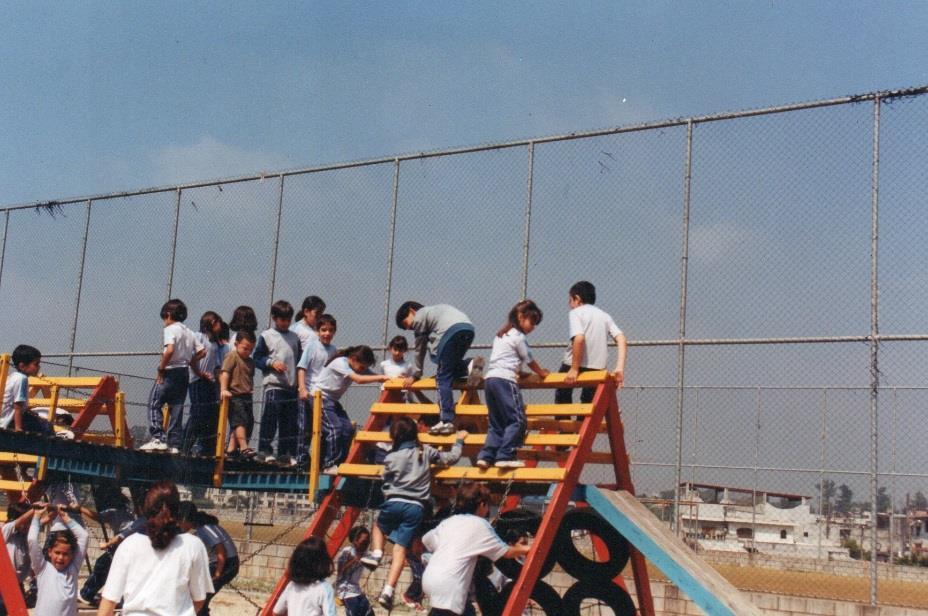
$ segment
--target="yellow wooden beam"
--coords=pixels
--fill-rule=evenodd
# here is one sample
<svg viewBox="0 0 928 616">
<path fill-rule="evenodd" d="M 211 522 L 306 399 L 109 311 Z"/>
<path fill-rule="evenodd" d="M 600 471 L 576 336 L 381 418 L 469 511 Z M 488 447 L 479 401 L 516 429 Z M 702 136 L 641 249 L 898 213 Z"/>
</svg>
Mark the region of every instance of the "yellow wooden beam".
<svg viewBox="0 0 928 616">
<path fill-rule="evenodd" d="M 579 374 L 576 383 L 569 386 L 565 384 L 566 373 L 552 373 L 543 379 L 534 375 L 520 380 L 518 385 L 522 388 L 536 389 L 543 388 L 586 387 L 594 387 L 604 382 L 608 376 L 607 371 L 590 371 Z M 420 379 L 414 382 L 410 389 L 415 390 L 435 390 L 437 386 L 436 379 L 432 377 Z M 388 381 L 384 384 L 385 389 L 394 391 L 403 389 L 404 379 L 396 378 Z M 455 382 L 453 387 L 458 390 L 467 389 L 463 381 Z"/>
<path fill-rule="evenodd" d="M 28 383 L 30 387 L 48 387 L 52 385 L 57 385 L 62 388 L 67 389 L 92 389 L 97 387 L 102 379 L 102 377 L 63 377 L 41 376 L 30 376 Z"/>
<path fill-rule="evenodd" d="M 433 478 L 439 480 L 455 480 L 468 479 L 478 481 L 507 481 L 511 479 L 515 482 L 557 482 L 562 480 L 566 471 L 562 468 L 536 468 L 502 469 L 492 467 L 484 470 L 477 467 L 456 466 L 433 471 Z M 381 477 L 383 465 L 365 464 L 341 464 L 338 470 L 340 476 Z"/>
<path fill-rule="evenodd" d="M 34 464 L 37 460 L 37 456 L 33 455 L 17 453 L 0 452 L 0 463 L 11 463 Z"/>
<path fill-rule="evenodd" d="M 29 408 L 45 407 L 52 408 L 54 407 L 66 410 L 82 410 L 86 405 L 88 400 L 73 398 L 58 398 L 57 405 L 53 405 L 53 398 L 29 398 Z"/>
<path fill-rule="evenodd" d="M 526 408 L 527 417 L 585 416 L 590 415 L 592 411 L 592 404 L 528 404 Z M 371 414 L 392 415 L 439 415 L 438 405 L 433 404 L 378 403 L 377 403 L 371 406 Z M 486 405 L 468 404 L 458 404 L 455 408 L 455 415 L 460 416 L 487 416 L 488 412 Z"/>
<path fill-rule="evenodd" d="M 579 436 L 575 434 L 528 434 L 525 441 L 525 446 L 575 446 L 579 440 Z M 390 442 L 389 432 L 359 431 L 355 437 L 356 441 L 369 443 Z M 426 433 L 419 433 L 419 439 L 421 443 L 432 445 L 443 445 L 452 446 L 456 437 L 452 435 L 444 436 L 430 435 Z M 470 434 L 465 440 L 465 446 L 481 446 L 485 444 L 486 434 Z"/>
<path fill-rule="evenodd" d="M 17 480 L 0 480 L 0 490 L 7 491 L 23 491 L 28 489 L 32 482 L 24 481 L 26 482 L 21 482 Z"/>
</svg>

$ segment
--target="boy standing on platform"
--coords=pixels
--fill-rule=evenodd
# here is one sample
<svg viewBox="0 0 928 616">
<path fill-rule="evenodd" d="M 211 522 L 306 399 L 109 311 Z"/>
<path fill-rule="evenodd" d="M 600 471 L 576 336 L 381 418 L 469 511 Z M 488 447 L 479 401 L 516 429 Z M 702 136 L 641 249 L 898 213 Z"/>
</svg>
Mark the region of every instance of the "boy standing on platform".
<svg viewBox="0 0 928 616">
<path fill-rule="evenodd" d="M 570 345 L 566 352 L 559 372 L 568 372 L 564 382 L 571 385 L 576 383 L 579 373 L 592 370 L 606 370 L 608 361 L 608 341 L 611 337 L 616 341 L 618 353 L 613 376 L 619 389 L 624 385 L 624 372 L 627 350 L 626 337 L 609 314 L 595 306 L 596 295 L 595 286 L 587 281 L 580 281 L 571 286 L 569 293 L 569 329 Z M 555 402 L 559 404 L 571 404 L 573 390 L 569 388 L 556 389 Z M 591 402 L 596 388 L 583 388 L 580 401 L 587 404 Z"/>
<path fill-rule="evenodd" d="M 272 327 L 262 332 L 258 339 L 254 354 L 255 365 L 265 374 L 262 382 L 264 387 L 262 414 L 259 435 L 259 459 L 269 462 L 276 460 L 272 453 L 272 443 L 276 433 L 278 437 L 278 457 L 282 463 L 296 465 L 297 417 L 297 392 L 296 365 L 301 355 L 301 346 L 299 336 L 289 329 L 294 313 L 292 304 L 281 299 L 271 306 Z"/>
</svg>

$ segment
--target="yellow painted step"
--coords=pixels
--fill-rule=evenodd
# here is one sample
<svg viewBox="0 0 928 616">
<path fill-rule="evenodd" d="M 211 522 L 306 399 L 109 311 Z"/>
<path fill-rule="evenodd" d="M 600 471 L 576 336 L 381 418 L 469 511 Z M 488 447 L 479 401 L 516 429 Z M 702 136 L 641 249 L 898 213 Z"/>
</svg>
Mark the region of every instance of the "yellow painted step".
<svg viewBox="0 0 928 616">
<path fill-rule="evenodd" d="M 583 422 L 578 420 L 561 420 L 542 418 L 528 418 L 528 430 L 540 430 L 567 433 L 574 433 L 579 432 Z M 607 431 L 607 426 L 604 421 L 600 426 L 598 432 L 603 433 Z"/>
<path fill-rule="evenodd" d="M 452 480 L 469 479 L 479 481 L 507 481 L 511 479 L 520 482 L 558 482 L 563 480 L 566 472 L 564 468 L 537 468 L 503 469 L 491 468 L 484 470 L 475 467 L 456 466 L 433 471 L 433 478 L 441 480 Z M 338 470 L 340 476 L 381 477 L 383 465 L 365 464 L 341 464 Z"/>
<path fill-rule="evenodd" d="M 71 377 L 31 376 L 28 383 L 30 387 L 48 387 L 54 385 L 58 385 L 62 388 L 79 389 L 92 389 L 97 387 L 102 379 L 99 377 Z"/>
<path fill-rule="evenodd" d="M 28 489 L 32 482 L 30 481 L 21 482 L 17 480 L 0 480 L 0 490 L 7 491 L 20 491 Z"/>
<path fill-rule="evenodd" d="M 87 400 L 83 399 L 58 397 L 57 408 L 70 411 L 75 410 L 81 410 L 87 405 Z M 52 404 L 52 400 L 49 398 L 29 398 L 29 404 L 30 408 L 43 407 L 48 407 Z"/>
<path fill-rule="evenodd" d="M 37 456 L 33 455 L 17 453 L 0 452 L 0 463 L 11 463 L 34 464 L 37 460 Z"/>
<path fill-rule="evenodd" d="M 592 414 L 592 404 L 528 404 L 526 408 L 527 417 L 585 416 Z M 439 411 L 437 404 L 374 403 L 371 408 L 371 414 L 390 415 L 437 415 Z M 456 416 L 487 416 L 488 411 L 486 405 L 476 405 L 460 404 L 455 407 Z"/>
<path fill-rule="evenodd" d="M 519 384 L 521 388 L 552 388 L 567 387 L 564 383 L 567 373 L 552 373 L 543 379 L 534 376 L 521 380 Z M 580 374 L 574 387 L 593 387 L 604 382 L 607 377 L 607 371 L 589 371 Z M 434 390 L 437 386 L 435 378 L 430 377 L 416 380 L 412 385 L 411 390 Z M 385 383 L 385 389 L 393 391 L 403 389 L 404 380 L 399 378 L 390 380 Z M 465 389 L 463 382 L 455 382 L 454 389 Z"/>
<path fill-rule="evenodd" d="M 525 446 L 575 446 L 579 441 L 579 435 L 573 434 L 528 434 L 525 441 Z M 359 431 L 355 437 L 356 441 L 373 443 L 380 442 L 390 442 L 389 432 Z M 426 444 L 435 445 L 452 445 L 455 440 L 455 435 L 443 436 L 436 436 L 425 433 L 419 433 L 419 441 Z M 465 445 L 472 446 L 482 446 L 485 442 L 486 434 L 470 434 L 465 441 Z"/>
</svg>

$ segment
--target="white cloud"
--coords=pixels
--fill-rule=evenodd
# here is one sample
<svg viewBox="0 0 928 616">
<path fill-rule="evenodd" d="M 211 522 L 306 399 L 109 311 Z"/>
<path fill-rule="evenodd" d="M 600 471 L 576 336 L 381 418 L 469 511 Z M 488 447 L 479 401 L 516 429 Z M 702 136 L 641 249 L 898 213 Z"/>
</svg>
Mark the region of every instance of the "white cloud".
<svg viewBox="0 0 928 616">
<path fill-rule="evenodd" d="M 152 155 L 152 174 L 157 184 L 171 184 L 281 171 L 293 166 L 288 157 L 281 154 L 247 149 L 223 142 L 209 135 L 204 135 L 191 144 L 171 144 L 164 146 Z"/>
<path fill-rule="evenodd" d="M 746 248 L 756 247 L 757 238 L 755 233 L 751 230 L 729 221 L 720 221 L 720 222 L 692 227 L 689 232 L 689 253 L 691 258 L 706 264 L 715 264 L 730 259 L 740 251 Z"/>
</svg>

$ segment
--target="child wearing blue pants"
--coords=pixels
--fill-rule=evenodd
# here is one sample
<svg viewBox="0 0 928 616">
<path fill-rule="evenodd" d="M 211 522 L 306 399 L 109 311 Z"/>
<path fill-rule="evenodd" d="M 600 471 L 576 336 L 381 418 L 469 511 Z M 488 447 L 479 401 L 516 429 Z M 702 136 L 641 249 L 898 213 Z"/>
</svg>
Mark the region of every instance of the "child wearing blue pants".
<svg viewBox="0 0 928 616">
<path fill-rule="evenodd" d="M 261 420 L 259 432 L 259 461 L 272 462 L 279 458 L 281 463 L 295 466 L 297 450 L 298 402 L 296 365 L 302 353 L 300 340 L 297 334 L 289 330 L 294 312 L 292 305 L 285 300 L 277 300 L 271 307 L 271 318 L 273 326 L 260 334 L 254 352 L 254 363 L 264 374 L 262 382 L 264 388 Z M 277 459 L 273 454 L 272 444 L 277 435 Z"/>
<path fill-rule="evenodd" d="M 183 410 L 188 388 L 189 369 L 205 355 L 205 349 L 190 330 L 183 324 L 187 317 L 187 307 L 180 299 L 171 299 L 162 306 L 160 314 L 164 324 L 163 337 L 163 349 L 155 383 L 152 388 L 149 399 L 149 415 L 151 440 L 139 449 L 147 451 L 161 451 L 168 450 L 172 453 L 178 453 L 183 440 Z M 163 425 L 163 407 L 166 403 L 169 408 L 169 421 L 166 435 Z"/>
<path fill-rule="evenodd" d="M 518 468 L 524 466 L 523 462 L 516 459 L 516 451 L 523 444 L 527 423 L 524 402 L 518 384 L 522 364 L 527 364 L 530 369 L 543 378 L 550 373 L 533 359 L 525 338 L 542 321 L 543 313 L 532 300 L 524 300 L 516 304 L 510 311 L 507 324 L 498 331 L 494 341 L 485 381 L 485 392 L 489 418 L 489 427 L 484 447 L 478 455 L 477 466 L 484 469 L 492 465 L 502 468 Z"/>
<path fill-rule="evenodd" d="M 464 358 L 474 338 L 474 328 L 466 314 L 451 306 L 442 304 L 429 306 L 413 301 L 407 301 L 397 310 L 395 321 L 399 329 L 414 330 L 416 351 L 414 375 L 406 379 L 405 384 L 407 388 L 418 378 L 422 377 L 425 352 L 429 351 L 431 358 L 437 365 L 436 378 L 440 421 L 429 429 L 430 434 L 450 435 L 455 432 L 454 421 L 455 417 L 452 387 L 454 379 L 468 377 L 467 387 L 473 389 L 478 385 L 482 374 L 483 358 L 477 357 L 468 363 Z"/>
<path fill-rule="evenodd" d="M 323 445 L 322 450 L 322 466 L 324 473 L 334 474 L 337 466 L 347 458 L 348 450 L 355 431 L 347 414 L 339 401 L 352 383 L 360 384 L 385 382 L 388 377 L 370 372 L 370 368 L 375 362 L 374 352 L 368 346 L 360 345 L 345 349 L 335 355 L 323 369 L 313 386 L 313 393 L 317 390 L 322 393 L 322 405 L 323 409 L 322 426 Z"/>
</svg>

